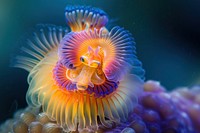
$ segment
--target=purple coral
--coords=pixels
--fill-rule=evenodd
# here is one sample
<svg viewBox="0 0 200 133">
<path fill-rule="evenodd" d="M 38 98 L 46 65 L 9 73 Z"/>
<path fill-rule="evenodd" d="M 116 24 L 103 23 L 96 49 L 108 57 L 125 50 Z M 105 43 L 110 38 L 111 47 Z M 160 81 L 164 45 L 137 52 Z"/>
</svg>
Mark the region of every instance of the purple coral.
<svg viewBox="0 0 200 133">
<path fill-rule="evenodd" d="M 116 129 L 108 130 L 106 132 L 112 132 L 112 131 L 125 133 L 129 132 L 134 133 L 196 133 L 200 132 L 200 128 L 198 126 L 200 123 L 200 118 L 198 115 L 200 112 L 200 107 L 198 95 L 199 95 L 200 90 L 199 86 L 191 89 L 177 89 L 170 93 L 166 92 L 164 88 L 158 82 L 154 81 L 149 81 L 144 84 L 144 90 L 143 94 L 139 98 L 139 103 L 133 111 L 134 112 L 130 113 L 128 122 L 119 125 L 114 128 Z"/>
</svg>

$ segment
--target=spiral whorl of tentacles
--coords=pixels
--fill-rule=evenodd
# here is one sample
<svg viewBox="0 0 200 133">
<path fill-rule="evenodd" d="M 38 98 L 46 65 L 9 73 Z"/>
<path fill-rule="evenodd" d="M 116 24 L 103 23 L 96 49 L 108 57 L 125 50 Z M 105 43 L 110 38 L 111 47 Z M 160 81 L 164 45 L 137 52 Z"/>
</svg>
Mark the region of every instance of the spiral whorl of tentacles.
<svg viewBox="0 0 200 133">
<path fill-rule="evenodd" d="M 128 115 L 133 109 L 137 103 L 139 94 L 140 95 L 142 91 L 141 83 L 144 77 L 144 70 L 142 69 L 141 62 L 137 59 L 136 54 L 135 42 L 130 32 L 118 26 L 116 26 L 109 30 L 105 27 L 109 20 L 107 14 L 100 9 L 91 7 L 79 6 L 68 6 L 65 11 L 66 21 L 71 31 L 70 31 L 65 28 L 53 26 L 44 26 L 34 33 L 34 37 L 28 41 L 28 48 L 23 46 L 22 50 L 24 55 L 16 57 L 16 62 L 14 66 L 22 68 L 29 71 L 28 81 L 29 87 L 26 97 L 28 104 L 33 107 L 42 107 L 43 112 L 50 118 L 54 120 L 66 131 L 73 131 L 87 129 L 93 131 L 97 130 L 100 124 L 108 128 L 112 127 L 113 123 L 118 123 L 127 121 Z"/>
</svg>

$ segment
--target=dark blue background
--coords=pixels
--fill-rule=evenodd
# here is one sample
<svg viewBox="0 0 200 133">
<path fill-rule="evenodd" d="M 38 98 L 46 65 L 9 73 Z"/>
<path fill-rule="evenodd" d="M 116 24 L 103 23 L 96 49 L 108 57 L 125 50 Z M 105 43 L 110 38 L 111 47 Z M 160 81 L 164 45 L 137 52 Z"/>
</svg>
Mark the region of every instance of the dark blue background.
<svg viewBox="0 0 200 133">
<path fill-rule="evenodd" d="M 17 50 L 17 42 L 22 35 L 39 23 L 61 25 L 65 26 L 64 9 L 68 4 L 77 5 L 90 5 L 101 8 L 106 11 L 114 22 L 113 23 L 124 27 L 132 32 L 137 43 L 137 50 L 139 59 L 143 62 L 144 69 L 146 70 L 146 80 L 151 79 L 159 81 L 170 90 L 176 87 L 183 86 L 189 86 L 200 82 L 200 74 L 199 70 L 200 64 L 199 60 L 200 56 L 200 0 L 169 0 L 165 1 L 157 0 L 98 0 L 50 0 L 1 0 L 0 3 L 0 90 L 0 122 L 12 116 L 13 112 L 22 107 L 26 107 L 25 94 L 28 87 L 26 79 L 28 73 L 20 69 L 10 68 L 9 65 L 10 55 Z"/>
</svg>

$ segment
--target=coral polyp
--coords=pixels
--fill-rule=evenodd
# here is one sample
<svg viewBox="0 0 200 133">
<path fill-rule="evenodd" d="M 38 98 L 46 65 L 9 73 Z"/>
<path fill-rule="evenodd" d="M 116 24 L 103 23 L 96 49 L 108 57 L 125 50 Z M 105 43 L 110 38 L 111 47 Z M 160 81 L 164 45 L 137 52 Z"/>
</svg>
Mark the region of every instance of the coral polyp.
<svg viewBox="0 0 200 133">
<path fill-rule="evenodd" d="M 14 66 L 22 68 L 29 71 L 28 81 L 29 87 L 26 97 L 28 104 L 33 107 L 42 107 L 42 109 L 47 115 L 49 117 L 54 120 L 66 131 L 76 131 L 77 129 L 80 131 L 84 129 L 95 130 L 99 127 L 98 119 L 101 124 L 108 128 L 112 127 L 112 123 L 118 123 L 126 121 L 130 112 L 137 103 L 137 97 L 142 93 L 142 79 L 144 75 L 144 70 L 142 69 L 140 61 L 136 58 L 135 45 L 134 40 L 131 34 L 126 30 L 117 26 L 109 30 L 105 27 L 108 20 L 106 13 L 97 8 L 77 6 L 78 7 L 66 7 L 66 19 L 71 31 L 64 34 L 63 28 L 51 27 L 44 27 L 39 29 L 40 34 L 35 33 L 34 41 L 30 40 L 30 49 L 26 48 L 21 49 L 27 54 L 16 57 L 16 63 Z M 129 74 L 132 68 L 133 74 Z"/>
</svg>

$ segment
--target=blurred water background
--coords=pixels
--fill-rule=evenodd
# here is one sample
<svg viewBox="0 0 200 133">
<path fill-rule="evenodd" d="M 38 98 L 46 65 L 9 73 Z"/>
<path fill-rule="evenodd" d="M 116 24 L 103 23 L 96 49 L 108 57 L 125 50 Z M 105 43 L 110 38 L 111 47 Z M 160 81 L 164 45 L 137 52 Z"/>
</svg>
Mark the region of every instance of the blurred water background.
<svg viewBox="0 0 200 133">
<path fill-rule="evenodd" d="M 169 0 L 165 1 L 155 0 L 97 0 L 35 0 L 0 0 L 0 90 L 0 122 L 12 116 L 13 112 L 18 109 L 26 106 L 25 96 L 28 86 L 26 79 L 28 73 L 23 70 L 9 67 L 10 56 L 15 52 L 18 44 L 16 43 L 22 35 L 38 24 L 52 24 L 65 26 L 64 10 L 67 5 L 89 5 L 101 8 L 106 11 L 114 22 L 113 23 L 121 26 L 129 30 L 134 35 L 137 45 L 137 51 L 139 59 L 143 62 L 143 66 L 146 71 L 146 79 L 151 79 L 161 81 L 159 82 L 170 90 L 180 86 L 190 86 L 197 83 L 200 83 L 200 35 L 200 0 Z"/>
</svg>

